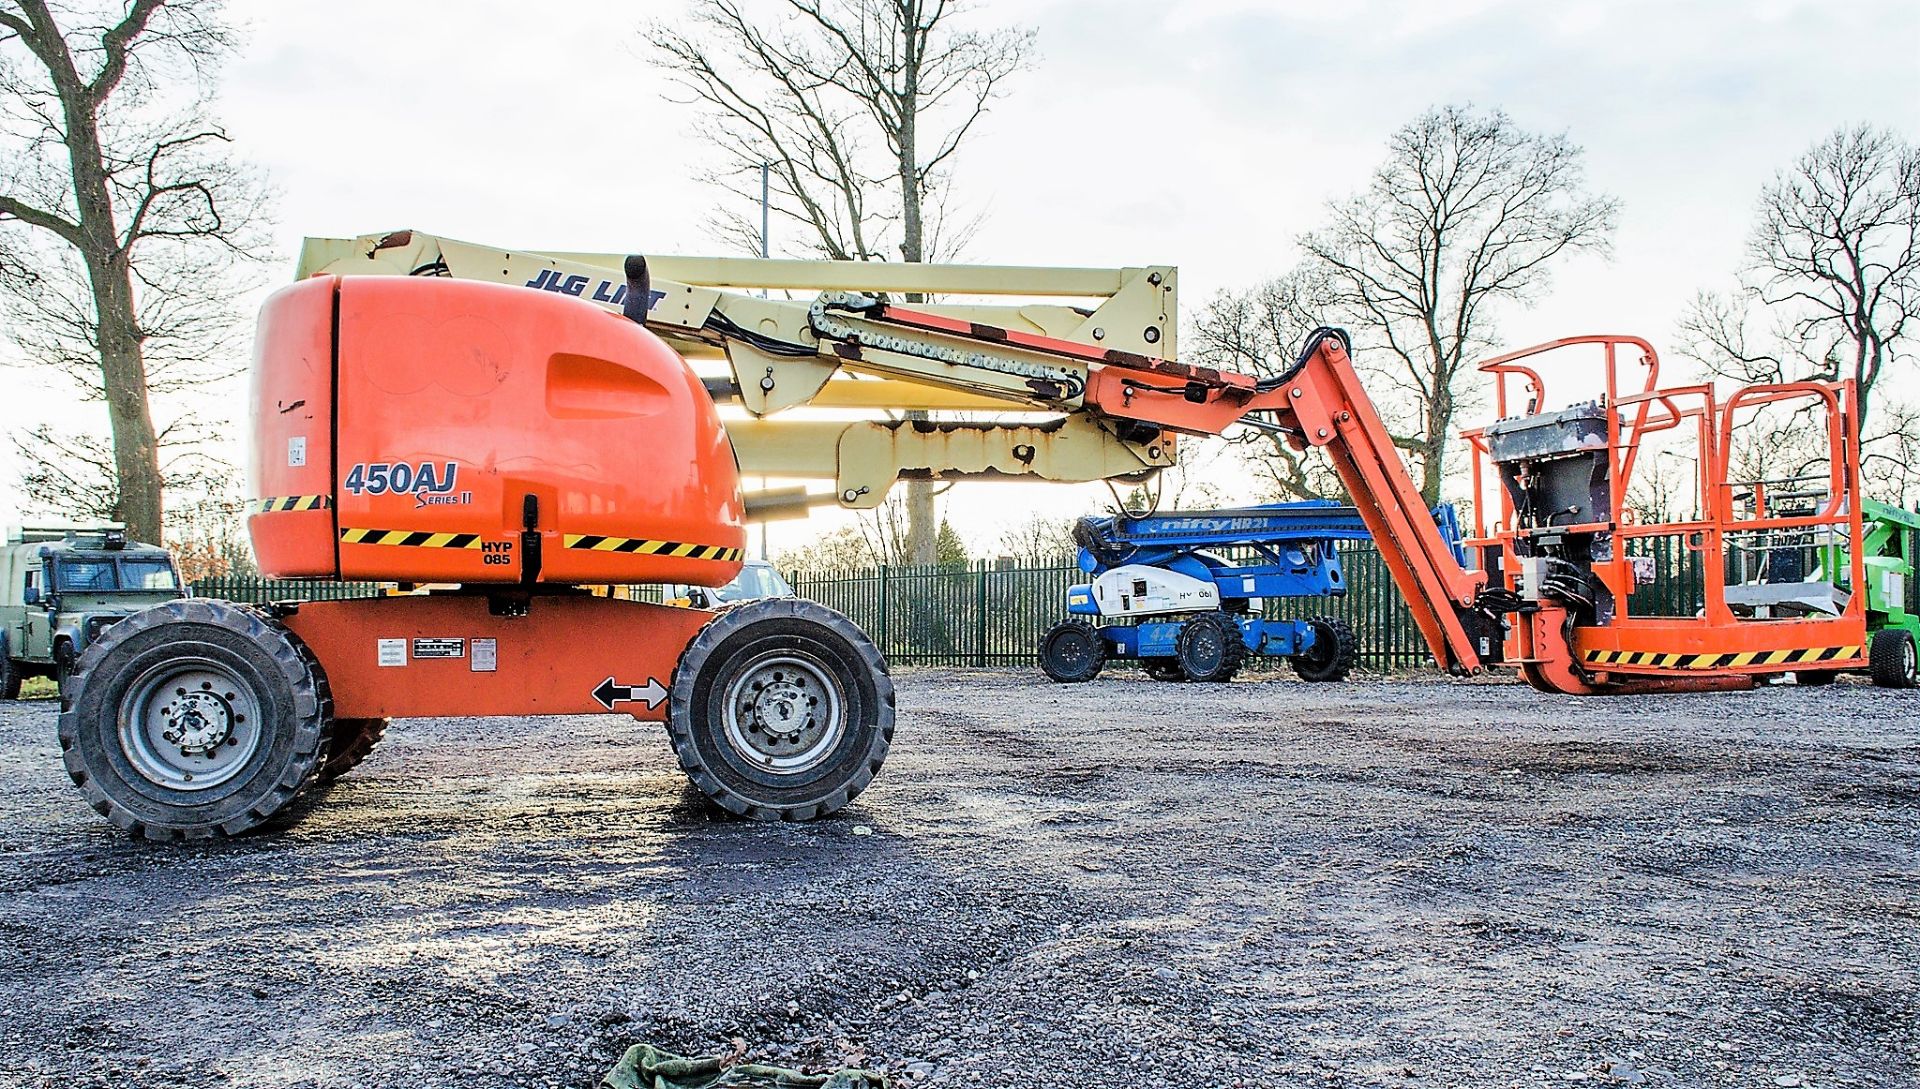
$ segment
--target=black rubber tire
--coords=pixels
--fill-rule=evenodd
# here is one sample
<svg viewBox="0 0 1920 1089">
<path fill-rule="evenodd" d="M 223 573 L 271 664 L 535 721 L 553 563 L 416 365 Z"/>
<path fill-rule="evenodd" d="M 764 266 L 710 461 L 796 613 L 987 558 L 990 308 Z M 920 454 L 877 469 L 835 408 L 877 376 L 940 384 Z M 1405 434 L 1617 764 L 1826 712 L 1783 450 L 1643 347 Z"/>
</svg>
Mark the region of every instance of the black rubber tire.
<svg viewBox="0 0 1920 1089">
<path fill-rule="evenodd" d="M 24 677 L 19 663 L 10 658 L 10 645 L 4 634 L 0 632 L 0 700 L 17 700 Z"/>
<path fill-rule="evenodd" d="M 1185 682 L 1187 678 L 1176 657 L 1150 657 L 1141 659 L 1143 668 L 1147 676 L 1153 680 L 1165 682 Z"/>
<path fill-rule="evenodd" d="M 1197 615 L 1183 624 L 1176 639 L 1176 661 L 1185 678 L 1190 681 L 1219 683 L 1231 680 L 1249 654 L 1240 626 L 1226 613 L 1217 611 Z"/>
<path fill-rule="evenodd" d="M 293 633 L 251 607 L 204 599 L 183 599 L 158 605 L 114 624 L 80 656 L 65 695 L 58 727 L 64 765 L 90 805 L 115 825 L 152 840 L 196 839 L 238 834 L 256 828 L 287 808 L 309 783 L 328 748 L 332 714 L 330 690 L 317 662 Z M 260 708 L 259 745 L 230 780 L 203 791 L 176 791 L 134 770 L 118 730 L 122 700 L 146 672 L 167 663 L 196 657 L 222 665 L 240 679 Z"/>
<path fill-rule="evenodd" d="M 330 782 L 346 774 L 361 764 L 383 738 L 388 725 L 388 719 L 376 718 L 372 719 L 335 719 L 331 733 L 331 738 L 326 757 L 314 774 L 316 785 Z"/>
<path fill-rule="evenodd" d="M 1357 660 L 1357 639 L 1351 626 L 1344 619 L 1321 615 L 1308 621 L 1316 637 L 1314 651 L 1289 657 L 1289 663 L 1301 679 L 1313 682 L 1336 682 L 1347 678 Z"/>
<path fill-rule="evenodd" d="M 1106 660 L 1107 648 L 1105 640 L 1090 622 L 1075 617 L 1058 622 L 1044 634 L 1039 645 L 1039 662 L 1044 674 L 1058 683 L 1080 683 L 1092 680 L 1099 674 Z"/>
<path fill-rule="evenodd" d="M 1879 687 L 1902 689 L 1915 687 L 1920 681 L 1920 659 L 1916 655 L 1916 647 L 1913 635 L 1904 629 L 1886 628 L 1871 633 L 1869 648 L 1869 672 L 1872 682 Z"/>
<path fill-rule="evenodd" d="M 1795 681 L 1797 685 L 1814 687 L 1831 685 L 1838 677 L 1837 671 L 1829 670 L 1807 670 L 1795 672 Z"/>
<path fill-rule="evenodd" d="M 730 813 L 765 821 L 801 821 L 828 815 L 846 806 L 870 784 L 888 753 L 895 724 L 895 695 L 885 659 L 856 624 L 830 608 L 797 598 L 771 598 L 748 602 L 725 610 L 703 628 L 681 654 L 669 687 L 667 724 L 670 741 L 686 774 L 707 798 Z M 816 765 L 790 774 L 754 766 L 728 737 L 724 707 L 730 685 L 767 657 L 774 654 L 805 659 L 835 686 L 844 718 L 841 734 Z"/>
</svg>

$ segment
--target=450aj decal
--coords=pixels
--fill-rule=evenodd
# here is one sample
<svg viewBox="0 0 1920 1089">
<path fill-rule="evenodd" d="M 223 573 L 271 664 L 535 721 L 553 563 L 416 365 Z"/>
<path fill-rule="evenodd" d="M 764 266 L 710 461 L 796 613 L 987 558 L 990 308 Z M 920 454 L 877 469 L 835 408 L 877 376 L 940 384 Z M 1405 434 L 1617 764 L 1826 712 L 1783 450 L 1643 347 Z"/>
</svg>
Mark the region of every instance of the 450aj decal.
<svg viewBox="0 0 1920 1089">
<path fill-rule="evenodd" d="M 463 505 L 471 503 L 472 492 L 458 490 L 458 464 L 450 461 L 436 466 L 434 462 L 422 461 L 416 465 L 405 462 L 357 463 L 350 467 L 342 486 L 353 495 L 413 494 L 416 509 L 435 505 Z"/>
</svg>

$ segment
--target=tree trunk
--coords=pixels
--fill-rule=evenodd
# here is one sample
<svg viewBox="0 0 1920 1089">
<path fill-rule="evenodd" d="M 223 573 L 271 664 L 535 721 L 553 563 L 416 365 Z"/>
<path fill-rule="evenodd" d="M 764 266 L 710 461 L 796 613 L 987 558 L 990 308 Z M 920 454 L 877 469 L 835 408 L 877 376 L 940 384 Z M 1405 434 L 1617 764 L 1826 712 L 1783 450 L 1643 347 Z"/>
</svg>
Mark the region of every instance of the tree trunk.
<svg viewBox="0 0 1920 1089">
<path fill-rule="evenodd" d="M 917 158 L 917 86 L 919 58 L 913 47 L 918 16 L 916 4 L 905 8 L 908 52 L 904 59 L 897 162 L 902 204 L 902 261 L 917 264 L 925 260 L 922 202 L 923 192 Z M 907 529 L 906 552 L 910 563 L 930 566 L 937 561 L 937 522 L 933 480 L 912 480 L 907 482 Z M 908 412 L 908 419 L 918 421 L 930 418 L 925 411 Z M 907 293 L 908 303 L 924 302 L 923 294 Z"/>
<path fill-rule="evenodd" d="M 40 50 L 60 99 L 76 209 L 78 236 L 66 239 L 77 248 L 87 271 L 95 309 L 97 345 L 113 440 L 118 491 L 118 514 L 132 540 L 162 544 L 163 482 L 159 466 L 157 436 L 152 418 L 129 252 L 122 246 L 99 132 L 97 91 L 82 82 L 64 39 L 43 10 Z"/>
<path fill-rule="evenodd" d="M 1431 407 L 1428 416 L 1429 423 L 1423 438 L 1425 446 L 1422 456 L 1421 494 L 1424 502 L 1430 507 L 1439 504 L 1445 469 L 1444 457 L 1449 438 L 1453 408 L 1451 397 L 1443 388 L 1443 392 Z"/>
<path fill-rule="evenodd" d="M 163 544 L 163 480 L 159 464 L 157 436 L 150 409 L 147 378 L 130 265 L 118 243 L 116 223 L 94 140 L 75 141 L 95 148 L 91 159 L 83 159 L 77 147 L 73 164 L 76 192 L 82 212 L 83 245 L 81 255 L 87 269 L 94 302 L 103 387 L 109 413 L 119 494 L 117 514 L 132 541 Z"/>
<path fill-rule="evenodd" d="M 108 272 L 110 283 L 102 287 L 96 279 L 95 294 L 99 324 L 99 343 L 119 488 L 118 518 L 126 523 L 129 539 L 152 544 L 163 544 L 163 480 L 159 464 L 157 437 L 147 398 L 147 379 L 129 281 L 123 265 Z"/>
</svg>

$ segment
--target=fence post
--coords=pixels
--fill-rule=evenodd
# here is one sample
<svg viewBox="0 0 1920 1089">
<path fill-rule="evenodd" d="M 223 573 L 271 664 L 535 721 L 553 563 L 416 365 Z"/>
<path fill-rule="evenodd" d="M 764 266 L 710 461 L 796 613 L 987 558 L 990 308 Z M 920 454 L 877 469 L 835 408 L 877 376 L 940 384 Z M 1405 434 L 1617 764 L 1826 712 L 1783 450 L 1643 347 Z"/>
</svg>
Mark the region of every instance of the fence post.
<svg viewBox="0 0 1920 1089">
<path fill-rule="evenodd" d="M 976 622 L 976 666 L 984 667 L 987 663 L 988 618 L 987 613 L 988 603 L 987 582 L 990 572 L 986 561 L 980 561 L 977 567 Z"/>
<path fill-rule="evenodd" d="M 888 636 L 889 620 L 888 598 L 889 574 L 888 564 L 882 562 L 878 569 L 878 645 L 884 657 L 889 653 L 889 640 Z"/>
</svg>

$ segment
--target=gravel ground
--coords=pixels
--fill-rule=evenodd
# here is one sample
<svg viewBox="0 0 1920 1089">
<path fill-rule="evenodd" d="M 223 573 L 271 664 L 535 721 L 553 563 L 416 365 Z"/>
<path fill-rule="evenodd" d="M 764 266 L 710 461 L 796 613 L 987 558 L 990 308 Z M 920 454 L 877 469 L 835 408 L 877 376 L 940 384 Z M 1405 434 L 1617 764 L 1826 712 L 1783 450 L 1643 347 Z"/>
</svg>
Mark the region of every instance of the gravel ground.
<svg viewBox="0 0 1920 1089">
<path fill-rule="evenodd" d="M 1920 696 L 1852 684 L 1727 695 L 1570 699 L 1499 684 L 1369 680 L 1324 687 L 1278 679 L 1192 687 L 1121 677 L 1073 687 L 1000 672 L 901 671 L 901 724 L 891 760 L 872 789 L 842 816 L 795 828 L 715 820 L 683 784 L 661 733 L 618 718 L 408 721 L 293 827 L 213 846 L 150 846 L 115 833 L 88 811 L 59 768 L 51 703 L 0 703 L 0 1084 L 44 1086 L 591 1086 L 629 1042 L 715 1052 L 736 1036 L 765 1062 L 886 1067 L 904 1084 L 1091 1086 L 1536 1086 L 1570 1081 L 1683 1086 L 1915 1086 L 1920 1077 Z"/>
</svg>

